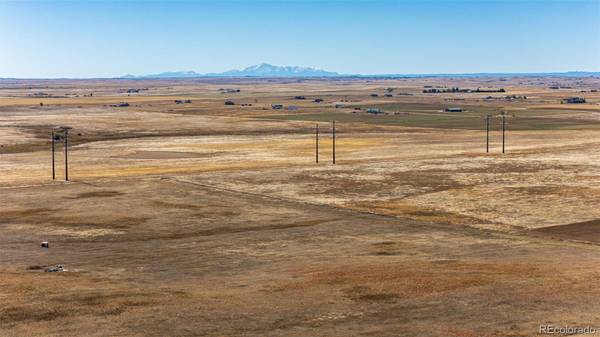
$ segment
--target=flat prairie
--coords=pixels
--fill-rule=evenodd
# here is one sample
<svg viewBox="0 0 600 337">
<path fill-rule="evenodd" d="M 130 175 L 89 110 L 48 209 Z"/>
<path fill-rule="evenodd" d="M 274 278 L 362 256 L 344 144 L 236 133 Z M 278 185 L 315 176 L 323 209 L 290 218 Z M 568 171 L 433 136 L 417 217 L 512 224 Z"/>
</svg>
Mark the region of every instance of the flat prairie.
<svg viewBox="0 0 600 337">
<path fill-rule="evenodd" d="M 538 77 L 428 78 L 255 79 L 113 80 L 0 80 L 0 336 L 537 336 L 540 325 L 600 327 L 599 285 L 600 267 L 600 104 L 600 78 Z M 69 181 L 64 181 L 64 141 L 56 138 L 56 180 L 52 180 L 51 132 L 58 126 L 69 126 Z M 428 88 L 501 88 L 505 91 L 425 93 Z M 586 104 L 562 104 L 563 98 L 585 96 Z M 48 266 L 63 265 L 64 272 L 43 272 Z M 489 124 L 489 149 L 486 153 L 486 119 Z M 316 158 L 316 126 L 319 130 L 318 164 Z M 333 120 L 336 128 L 334 165 L 333 160 Z"/>
</svg>

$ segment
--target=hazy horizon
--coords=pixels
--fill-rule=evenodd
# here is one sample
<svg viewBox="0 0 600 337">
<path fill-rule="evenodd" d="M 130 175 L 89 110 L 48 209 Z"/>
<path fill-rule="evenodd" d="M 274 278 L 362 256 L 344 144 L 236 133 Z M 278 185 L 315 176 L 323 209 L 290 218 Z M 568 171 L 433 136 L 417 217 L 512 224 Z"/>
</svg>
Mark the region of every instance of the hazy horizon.
<svg viewBox="0 0 600 337">
<path fill-rule="evenodd" d="M 0 78 L 115 78 L 126 74 L 143 75 L 175 71 L 194 71 L 200 73 L 217 73 L 263 63 L 285 66 L 304 66 L 345 74 L 379 75 L 390 74 L 538 73 L 580 71 L 587 72 L 600 72 L 600 1 L 591 0 L 547 1 L 526 0 L 490 1 L 325 1 L 273 1 L 119 2 L 52 2 L 48 1 L 0 2 Z"/>
<path fill-rule="evenodd" d="M 528 75 L 545 74 L 549 75 L 554 74 L 566 74 L 570 73 L 574 74 L 581 73 L 587 73 L 600 74 L 600 71 L 574 70 L 570 70 L 568 71 L 563 71 L 517 72 L 475 72 L 453 73 L 392 73 L 370 74 L 355 74 L 339 73 L 335 76 L 343 77 L 346 76 L 351 77 L 355 76 L 359 77 L 362 76 L 367 77 L 371 76 L 375 77 L 382 76 L 435 76 L 454 75 L 458 76 L 465 75 L 507 75 L 513 74 L 518 75 Z M 56 79 L 133 79 L 154 78 L 151 76 L 173 73 L 195 72 L 200 78 L 201 76 L 210 77 L 212 73 L 218 75 L 224 72 L 217 72 L 200 73 L 190 69 L 184 70 L 170 70 L 153 73 L 135 74 L 128 73 L 115 76 L 111 76 L 103 77 L 99 76 L 85 77 L 61 77 L 57 76 L 53 77 L 0 77 L 0 79 L 37 80 Z M 227 70 L 227 71 L 236 70 L 242 70 L 247 67 L 245 66 Z M 310 67 L 316 70 L 329 71 L 326 69 L 315 67 Z M 296 65 L 272 65 L 275 66 L 294 66 Z M 260 64 L 271 64 L 264 62 Z"/>
</svg>

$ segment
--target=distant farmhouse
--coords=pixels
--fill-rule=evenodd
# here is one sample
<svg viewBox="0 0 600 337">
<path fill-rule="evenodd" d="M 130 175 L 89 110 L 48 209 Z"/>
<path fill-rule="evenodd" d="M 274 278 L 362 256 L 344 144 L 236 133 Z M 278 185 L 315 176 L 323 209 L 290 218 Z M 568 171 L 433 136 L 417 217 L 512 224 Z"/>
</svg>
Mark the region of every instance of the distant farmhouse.
<svg viewBox="0 0 600 337">
<path fill-rule="evenodd" d="M 567 98 L 560 102 L 562 103 L 575 104 L 586 103 L 586 102 L 585 98 L 579 97 L 569 97 L 571 98 Z"/>
<path fill-rule="evenodd" d="M 130 105 L 129 103 L 125 102 L 121 102 L 117 104 L 109 105 L 112 107 L 129 107 Z"/>
<path fill-rule="evenodd" d="M 49 94 L 42 92 L 35 92 L 37 93 L 29 94 L 29 96 L 34 97 L 40 98 L 41 96 L 41 98 L 53 96 L 50 94 Z"/>
<path fill-rule="evenodd" d="M 279 110 L 283 108 L 283 105 L 281 104 L 273 104 L 271 105 L 272 109 Z"/>
<path fill-rule="evenodd" d="M 447 108 L 446 107 L 445 112 L 461 112 L 463 111 L 462 108 L 454 107 L 450 107 L 452 108 Z"/>
<path fill-rule="evenodd" d="M 382 113 L 380 109 L 378 108 L 369 108 L 368 110 L 367 108 L 367 113 L 372 114 L 378 114 Z"/>
<path fill-rule="evenodd" d="M 125 89 L 121 89 L 118 91 L 130 94 L 133 93 L 139 93 L 141 91 L 145 91 L 150 90 L 147 88 L 129 88 Z"/>
<path fill-rule="evenodd" d="M 230 89 L 220 88 L 217 90 L 223 94 L 228 93 L 239 93 L 240 91 L 240 89 Z"/>
</svg>

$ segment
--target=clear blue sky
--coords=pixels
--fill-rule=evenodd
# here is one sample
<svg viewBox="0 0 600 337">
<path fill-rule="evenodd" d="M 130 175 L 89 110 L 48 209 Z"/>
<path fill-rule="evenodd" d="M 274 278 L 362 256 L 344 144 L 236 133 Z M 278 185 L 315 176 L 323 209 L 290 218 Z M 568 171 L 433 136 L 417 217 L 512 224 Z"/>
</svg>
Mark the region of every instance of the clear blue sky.
<svg viewBox="0 0 600 337">
<path fill-rule="evenodd" d="M 548 72 L 577 70 L 600 71 L 600 0 L 570 0 L 556 1 L 532 0 L 476 1 L 358 1 L 198 1 L 192 2 L 154 1 L 150 2 L 32 1 L 7 2 L 0 0 L 0 77 L 104 77 L 172 71 L 193 70 L 199 72 L 218 72 L 264 62 L 279 65 L 310 66 L 343 73 L 381 74 L 388 73 L 537 72 Z"/>
</svg>

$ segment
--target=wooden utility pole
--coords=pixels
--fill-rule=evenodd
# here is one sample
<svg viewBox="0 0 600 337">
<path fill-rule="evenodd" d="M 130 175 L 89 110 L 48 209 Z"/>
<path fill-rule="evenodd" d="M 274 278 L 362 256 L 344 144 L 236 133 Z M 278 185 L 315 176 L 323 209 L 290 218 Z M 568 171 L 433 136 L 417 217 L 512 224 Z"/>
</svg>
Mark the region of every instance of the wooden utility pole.
<svg viewBox="0 0 600 337">
<path fill-rule="evenodd" d="M 51 138 L 52 148 L 52 179 L 55 180 L 55 134 L 53 130 L 51 134 L 52 140 Z"/>
<path fill-rule="evenodd" d="M 64 131 L 64 151 L 65 171 L 65 181 L 67 181 L 69 180 L 68 175 L 68 129 L 65 128 Z"/>
<path fill-rule="evenodd" d="M 504 155 L 505 151 L 505 128 L 506 130 L 505 123 L 505 114 L 502 114 L 502 152 Z"/>
<path fill-rule="evenodd" d="M 52 136 L 52 177 L 54 181 L 56 178 L 55 161 L 56 143 L 57 135 L 62 134 L 64 142 L 64 154 L 65 176 L 65 180 L 67 181 L 69 180 L 68 169 L 68 134 L 71 127 L 62 126 L 64 127 L 55 127 L 51 134 Z"/>
<path fill-rule="evenodd" d="M 316 139 L 315 146 L 315 160 L 317 164 L 319 161 L 319 127 L 317 123 L 316 126 L 316 136 L 315 141 Z"/>
<path fill-rule="evenodd" d="M 486 116 L 486 153 L 489 153 L 489 118 L 490 118 L 489 114 L 487 115 Z"/>
<path fill-rule="evenodd" d="M 336 141 L 335 120 L 333 120 L 333 130 L 332 135 L 333 145 L 333 164 L 337 163 L 336 162 Z"/>
</svg>

